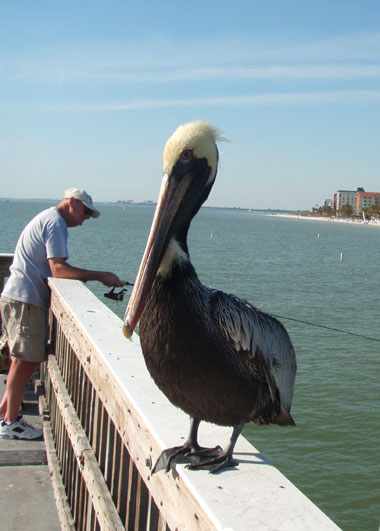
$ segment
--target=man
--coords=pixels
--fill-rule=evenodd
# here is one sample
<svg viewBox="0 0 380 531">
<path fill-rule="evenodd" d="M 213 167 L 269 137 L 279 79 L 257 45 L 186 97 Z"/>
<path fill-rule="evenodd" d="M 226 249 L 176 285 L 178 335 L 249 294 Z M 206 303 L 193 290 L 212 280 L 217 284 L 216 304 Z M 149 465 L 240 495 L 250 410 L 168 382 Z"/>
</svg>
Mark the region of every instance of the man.
<svg viewBox="0 0 380 531">
<path fill-rule="evenodd" d="M 67 228 L 78 226 L 91 217 L 96 218 L 101 214 L 93 207 L 92 199 L 83 189 L 71 188 L 65 192 L 64 198 L 59 204 L 40 213 L 25 227 L 17 243 L 10 276 L 4 288 L 0 302 L 1 314 L 12 360 L 7 379 L 6 388 L 0 407 L 0 438 L 36 439 L 42 435 L 42 431 L 26 423 L 19 415 L 19 411 L 26 385 L 39 364 L 47 359 L 46 344 L 48 333 L 48 313 L 50 294 L 47 282 L 49 276 L 87 281 L 96 280 L 108 286 L 122 287 L 124 283 L 114 274 L 110 272 L 81 269 L 70 265 L 67 261 L 68 255 L 67 245 L 68 233 Z"/>
</svg>

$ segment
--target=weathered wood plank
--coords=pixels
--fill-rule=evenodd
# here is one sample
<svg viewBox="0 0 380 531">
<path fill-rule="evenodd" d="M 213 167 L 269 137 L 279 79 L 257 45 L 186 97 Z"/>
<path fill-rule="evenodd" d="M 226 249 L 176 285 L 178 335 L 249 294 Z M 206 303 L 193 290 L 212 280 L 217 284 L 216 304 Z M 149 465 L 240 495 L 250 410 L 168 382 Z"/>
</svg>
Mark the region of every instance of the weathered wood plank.
<svg viewBox="0 0 380 531">
<path fill-rule="evenodd" d="M 54 442 L 51 424 L 46 418 L 47 404 L 44 396 L 39 396 L 39 408 L 41 417 L 45 417 L 43 424 L 45 446 L 48 457 L 48 465 L 51 477 L 54 496 L 56 503 L 58 517 L 63 531 L 74 531 L 75 528 L 70 509 L 68 505 L 65 489 L 62 483 Z"/>
<path fill-rule="evenodd" d="M 14 450 L 0 450 L 0 466 L 16 466 L 39 465 L 47 465 L 47 459 L 45 450 L 30 450 L 26 451 L 25 449 L 20 451 Z"/>
<path fill-rule="evenodd" d="M 71 444 L 74 451 L 77 463 L 77 467 L 81 472 L 81 476 L 85 482 L 100 525 L 103 530 L 116 531 L 120 531 L 124 529 L 114 505 L 90 445 L 78 418 L 74 410 L 69 396 L 67 392 L 56 361 L 53 356 L 49 356 L 48 363 L 49 374 L 66 430 L 70 437 Z M 78 479 L 77 489 L 79 490 L 79 484 L 80 480 Z M 81 511 L 82 505 L 77 509 Z M 77 494 L 76 499 L 80 498 Z"/>
</svg>

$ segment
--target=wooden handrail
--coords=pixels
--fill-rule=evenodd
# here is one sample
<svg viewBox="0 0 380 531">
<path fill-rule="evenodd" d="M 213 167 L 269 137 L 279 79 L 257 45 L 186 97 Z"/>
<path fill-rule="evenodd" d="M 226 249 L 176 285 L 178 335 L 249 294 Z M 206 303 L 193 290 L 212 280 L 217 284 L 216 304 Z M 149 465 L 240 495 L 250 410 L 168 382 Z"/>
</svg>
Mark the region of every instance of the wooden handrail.
<svg viewBox="0 0 380 531">
<path fill-rule="evenodd" d="M 53 333 L 52 344 L 57 359 L 47 364 L 45 375 L 46 397 L 62 479 L 77 529 L 92 528 L 94 520 L 101 529 L 109 514 L 117 514 L 126 529 L 216 530 L 231 529 L 236 531 L 249 529 L 312 530 L 339 529 L 336 525 L 275 468 L 243 437 L 239 438 L 234 456 L 240 461 L 238 468 L 215 475 L 202 471 L 190 471 L 180 464 L 174 472 L 151 475 L 151 466 L 163 448 L 177 444 L 188 432 L 188 417 L 172 406 L 155 385 L 147 371 L 137 335 L 131 343 L 121 333 L 122 322 L 80 282 L 60 279 L 50 279 Z M 227 444 L 231 429 L 201 423 L 200 442 L 208 445 Z M 84 474 L 77 437 L 84 437 L 92 452 L 91 468 L 98 466 L 100 471 Z M 72 403 L 69 423 L 64 410 L 68 399 Z M 92 501 L 104 492 L 105 503 L 96 505 Z M 105 478 L 94 483 L 92 478 L 98 477 L 98 472 Z M 67 427 L 79 425 L 83 428 L 77 430 Z M 110 509 L 109 500 L 115 507 Z"/>
</svg>

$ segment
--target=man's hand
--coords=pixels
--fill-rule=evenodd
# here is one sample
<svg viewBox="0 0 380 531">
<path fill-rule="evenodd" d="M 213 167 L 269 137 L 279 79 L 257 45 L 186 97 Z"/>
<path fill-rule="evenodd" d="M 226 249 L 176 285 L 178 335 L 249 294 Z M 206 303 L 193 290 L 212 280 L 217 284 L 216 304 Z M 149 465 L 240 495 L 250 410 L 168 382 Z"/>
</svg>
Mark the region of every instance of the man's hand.
<svg viewBox="0 0 380 531">
<path fill-rule="evenodd" d="M 121 287 L 125 285 L 125 281 L 124 283 L 118 276 L 111 272 L 98 272 L 101 276 L 99 279 L 103 284 L 109 287 Z"/>
</svg>

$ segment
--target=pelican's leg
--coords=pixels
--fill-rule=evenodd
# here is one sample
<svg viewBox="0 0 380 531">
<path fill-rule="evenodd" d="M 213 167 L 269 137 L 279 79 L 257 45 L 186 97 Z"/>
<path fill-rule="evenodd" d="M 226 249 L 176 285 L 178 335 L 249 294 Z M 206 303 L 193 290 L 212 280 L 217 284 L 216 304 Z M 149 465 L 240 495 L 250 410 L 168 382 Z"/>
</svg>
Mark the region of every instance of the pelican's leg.
<svg viewBox="0 0 380 531">
<path fill-rule="evenodd" d="M 160 455 L 152 470 L 152 474 L 153 474 L 163 469 L 167 472 L 177 464 L 184 463 L 193 463 L 192 457 L 196 455 L 199 462 L 206 458 L 208 460 L 213 457 L 220 456 L 224 451 L 218 446 L 214 448 L 203 448 L 198 443 L 198 429 L 200 424 L 200 420 L 192 418 L 190 420 L 190 429 L 188 437 L 182 446 L 178 446 L 166 449 Z"/>
<path fill-rule="evenodd" d="M 209 459 L 205 459 L 201 452 L 199 455 L 196 451 L 189 456 L 191 463 L 186 467 L 193 470 L 206 469 L 211 473 L 214 473 L 228 467 L 235 467 L 240 463 L 232 457 L 235 445 L 244 425 L 244 423 L 233 428 L 233 432 L 229 442 L 225 449 L 220 453 L 214 457 Z"/>
</svg>

